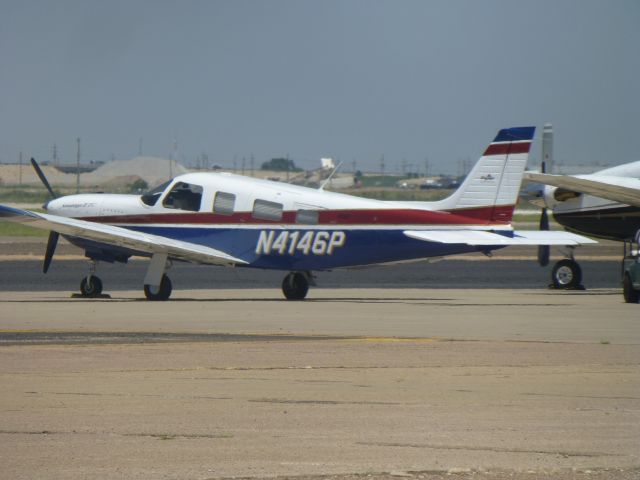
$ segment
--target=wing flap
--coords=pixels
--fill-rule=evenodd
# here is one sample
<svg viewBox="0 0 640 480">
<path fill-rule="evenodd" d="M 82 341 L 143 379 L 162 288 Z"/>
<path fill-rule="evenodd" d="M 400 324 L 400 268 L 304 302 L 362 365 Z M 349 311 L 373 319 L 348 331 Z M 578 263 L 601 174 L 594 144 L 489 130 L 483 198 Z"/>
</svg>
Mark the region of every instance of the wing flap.
<svg viewBox="0 0 640 480">
<path fill-rule="evenodd" d="M 40 229 L 55 231 L 62 234 L 83 238 L 116 246 L 123 247 L 150 254 L 157 253 L 167 253 L 170 257 L 193 262 L 223 265 L 247 264 L 247 262 L 216 249 L 192 243 L 161 236 L 130 230 L 125 228 L 92 222 L 17 209 L 0 205 L 0 218 Z"/>
<path fill-rule="evenodd" d="M 449 244 L 464 244 L 474 246 L 498 246 L 521 245 L 552 245 L 573 246 L 596 243 L 596 241 L 580 235 L 562 231 L 514 231 L 504 234 L 489 231 L 467 230 L 445 230 L 423 231 L 408 230 L 403 232 L 408 237 L 424 241 Z"/>
</svg>

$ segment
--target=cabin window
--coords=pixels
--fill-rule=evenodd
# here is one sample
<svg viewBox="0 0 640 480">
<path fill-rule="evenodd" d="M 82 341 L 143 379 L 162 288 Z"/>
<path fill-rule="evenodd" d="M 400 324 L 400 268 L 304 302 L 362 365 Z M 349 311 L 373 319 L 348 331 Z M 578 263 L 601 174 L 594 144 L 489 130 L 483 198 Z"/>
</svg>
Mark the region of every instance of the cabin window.
<svg viewBox="0 0 640 480">
<path fill-rule="evenodd" d="M 166 195 L 163 201 L 163 206 L 167 208 L 189 211 L 199 211 L 201 203 L 203 189 L 201 186 L 182 182 L 177 182 L 172 188 L 170 192 Z"/>
<path fill-rule="evenodd" d="M 313 225 L 318 224 L 319 214 L 318 210 L 298 210 L 296 214 L 296 223 L 302 224 Z"/>
<path fill-rule="evenodd" d="M 257 219 L 276 221 L 280 221 L 282 218 L 283 209 L 283 205 L 279 203 L 261 200 L 255 200 L 253 210 L 252 216 Z"/>
<path fill-rule="evenodd" d="M 213 208 L 213 212 L 217 214 L 228 215 L 232 215 L 234 211 L 235 200 L 236 196 L 233 194 L 222 192 L 217 192 L 214 199 Z"/>
<path fill-rule="evenodd" d="M 142 202 L 149 206 L 154 206 L 168 185 L 169 185 L 170 181 L 167 181 L 147 192 L 141 196 Z"/>
</svg>

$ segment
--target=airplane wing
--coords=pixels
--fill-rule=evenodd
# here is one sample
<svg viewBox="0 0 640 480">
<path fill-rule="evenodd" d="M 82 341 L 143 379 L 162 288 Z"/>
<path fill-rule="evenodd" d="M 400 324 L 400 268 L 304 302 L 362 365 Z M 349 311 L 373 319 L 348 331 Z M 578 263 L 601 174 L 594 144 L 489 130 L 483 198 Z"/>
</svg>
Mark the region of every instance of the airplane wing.
<svg viewBox="0 0 640 480">
<path fill-rule="evenodd" d="M 625 204 L 633 206 L 640 207 L 640 180 L 631 178 L 595 175 L 588 178 L 577 176 L 543 174 L 527 172 L 524 176 L 525 180 L 546 184 L 577 192 L 583 193 Z"/>
<path fill-rule="evenodd" d="M 512 231 L 513 237 L 489 231 L 467 230 L 433 230 L 429 231 L 417 230 L 408 230 L 403 232 L 407 237 L 425 241 L 449 244 L 463 244 L 475 246 L 497 246 L 520 245 L 552 245 L 573 246 L 596 243 L 596 241 L 580 235 L 562 231 Z"/>
<path fill-rule="evenodd" d="M 200 245 L 151 234 L 144 233 L 114 226 L 64 217 L 22 210 L 0 205 L 0 219 L 6 220 L 45 230 L 54 231 L 58 233 L 91 240 L 150 254 L 157 253 L 167 253 L 169 257 L 197 263 L 224 265 L 231 265 L 246 264 L 247 262 L 215 249 Z"/>
</svg>

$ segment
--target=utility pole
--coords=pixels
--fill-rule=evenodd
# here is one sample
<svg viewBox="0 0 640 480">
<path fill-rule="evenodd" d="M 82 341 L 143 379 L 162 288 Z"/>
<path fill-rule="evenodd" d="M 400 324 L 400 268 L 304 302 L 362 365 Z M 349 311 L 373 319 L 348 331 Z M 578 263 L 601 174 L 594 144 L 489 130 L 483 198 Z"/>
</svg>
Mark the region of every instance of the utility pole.
<svg viewBox="0 0 640 480">
<path fill-rule="evenodd" d="M 22 171 L 23 159 L 23 155 L 22 150 L 19 154 L 19 185 L 22 185 Z"/>
<path fill-rule="evenodd" d="M 57 146 L 54 142 L 53 147 L 52 162 L 55 167 L 59 166 L 59 160 L 57 150 Z"/>
<path fill-rule="evenodd" d="M 80 157 L 81 153 L 80 148 L 80 144 L 81 140 L 80 137 L 77 137 L 77 164 L 76 185 L 76 193 L 79 193 L 80 189 Z"/>
<path fill-rule="evenodd" d="M 384 174 L 385 169 L 384 154 L 381 156 L 380 165 L 380 170 L 381 174 Z"/>
<path fill-rule="evenodd" d="M 250 156 L 250 161 L 251 175 L 253 178 L 254 174 L 254 156 L 252 152 Z"/>
<path fill-rule="evenodd" d="M 286 180 L 287 184 L 289 182 L 290 172 L 290 166 L 289 155 L 287 152 L 286 158 L 287 162 L 286 167 L 287 167 L 286 172 Z"/>
<path fill-rule="evenodd" d="M 429 175 L 429 161 L 428 157 L 425 157 L 424 166 L 425 164 L 425 177 L 428 177 Z"/>
<path fill-rule="evenodd" d="M 176 156 L 177 156 L 177 152 L 178 144 L 176 139 L 174 139 L 173 144 L 173 150 L 170 156 L 169 163 L 169 179 L 171 180 L 173 177 L 173 172 L 172 174 L 173 166 L 173 162 Z"/>
</svg>

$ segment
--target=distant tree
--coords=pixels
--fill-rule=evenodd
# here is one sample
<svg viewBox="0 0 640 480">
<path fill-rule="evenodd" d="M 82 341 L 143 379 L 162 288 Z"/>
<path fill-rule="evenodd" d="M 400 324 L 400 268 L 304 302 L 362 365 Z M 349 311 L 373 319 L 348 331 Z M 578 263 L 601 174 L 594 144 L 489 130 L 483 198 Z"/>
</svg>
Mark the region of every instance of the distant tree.
<svg viewBox="0 0 640 480">
<path fill-rule="evenodd" d="M 134 181 L 134 182 L 129 185 L 129 191 L 133 193 L 138 193 L 146 191 L 149 187 L 147 182 L 141 178 Z"/>
<path fill-rule="evenodd" d="M 294 161 L 287 158 L 274 158 L 270 160 L 262 163 L 261 168 L 262 170 L 275 171 L 286 171 L 295 172 L 302 171 L 302 169 L 295 166 Z"/>
</svg>

